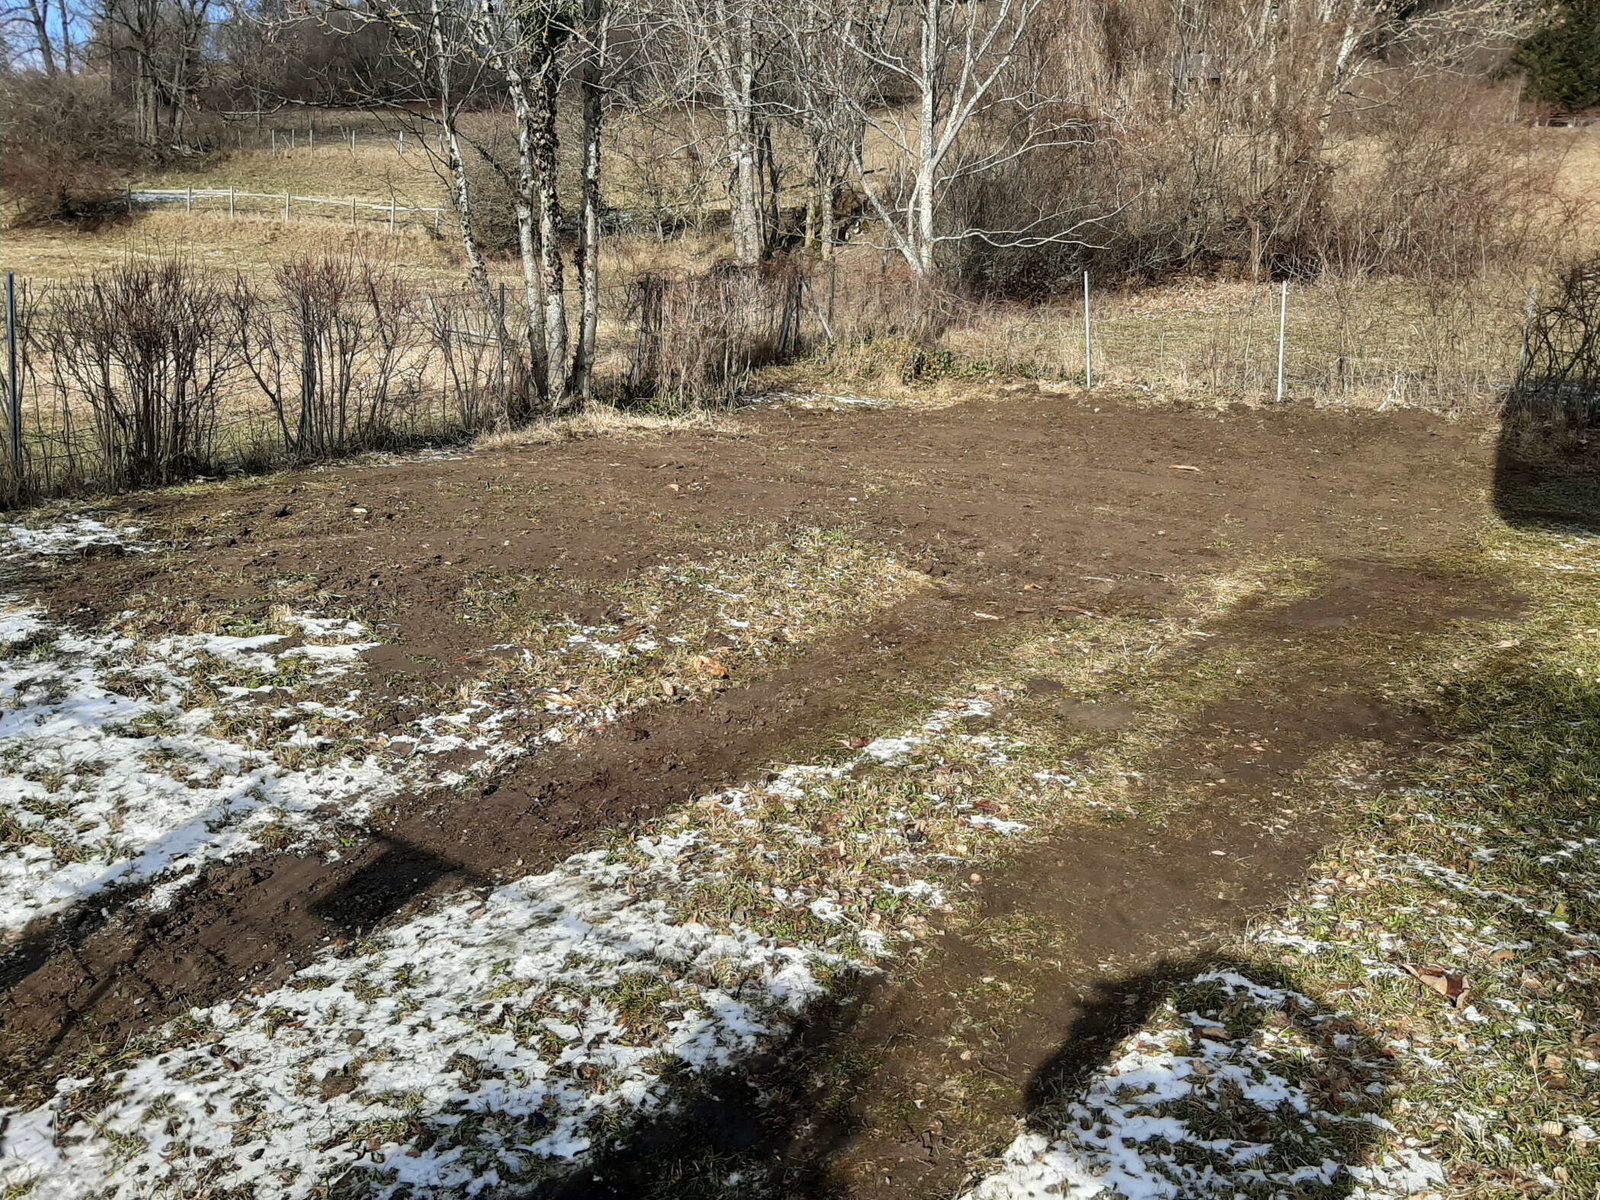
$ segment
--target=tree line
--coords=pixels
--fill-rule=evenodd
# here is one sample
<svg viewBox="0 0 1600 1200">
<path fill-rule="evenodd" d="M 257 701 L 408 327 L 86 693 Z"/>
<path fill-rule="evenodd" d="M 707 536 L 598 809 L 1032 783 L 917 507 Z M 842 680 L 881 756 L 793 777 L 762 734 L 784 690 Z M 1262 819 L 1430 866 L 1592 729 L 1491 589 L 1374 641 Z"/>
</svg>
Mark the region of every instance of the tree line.
<svg viewBox="0 0 1600 1200">
<path fill-rule="evenodd" d="M 7 12 L 6 172 L 11 189 L 31 170 L 49 177 L 63 205 L 84 176 L 105 177 L 123 160 L 205 152 L 224 117 L 291 107 L 357 109 L 422 130 L 456 215 L 452 234 L 487 312 L 497 310 L 491 283 L 492 210 L 505 209 L 506 247 L 520 263 L 526 326 L 499 335 L 519 344 L 527 408 L 559 411 L 591 394 L 600 304 L 599 262 L 613 175 L 640 180 L 663 161 L 696 164 L 711 185 L 696 203 L 726 223 L 728 258 L 747 270 L 790 248 L 826 257 L 846 234 L 897 262 L 913 292 L 951 286 L 1014 295 L 1048 294 L 1089 267 L 1142 277 L 1229 265 L 1261 276 L 1326 269 L 1468 271 L 1525 236 L 1532 211 L 1491 127 L 1507 123 L 1499 82 L 1543 35 L 1537 16 L 1509 0 L 790 0 L 107 0 L 22 0 Z"/>
</svg>

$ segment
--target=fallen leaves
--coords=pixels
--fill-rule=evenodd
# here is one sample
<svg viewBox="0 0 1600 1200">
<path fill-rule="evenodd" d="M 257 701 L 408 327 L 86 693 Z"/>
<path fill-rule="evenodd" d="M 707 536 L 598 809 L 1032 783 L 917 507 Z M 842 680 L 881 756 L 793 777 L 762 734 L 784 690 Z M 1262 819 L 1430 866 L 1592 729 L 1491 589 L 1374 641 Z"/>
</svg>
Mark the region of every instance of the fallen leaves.
<svg viewBox="0 0 1600 1200">
<path fill-rule="evenodd" d="M 1463 1007 L 1470 992 L 1470 982 L 1466 976 L 1455 974 L 1439 966 L 1417 966 L 1409 964 L 1402 964 L 1403 968 L 1416 979 L 1448 1000 L 1457 1008 Z"/>
<path fill-rule="evenodd" d="M 689 667 L 703 677 L 722 679 L 729 675 L 729 670 L 726 665 L 707 654 L 699 654 L 689 660 Z"/>
</svg>

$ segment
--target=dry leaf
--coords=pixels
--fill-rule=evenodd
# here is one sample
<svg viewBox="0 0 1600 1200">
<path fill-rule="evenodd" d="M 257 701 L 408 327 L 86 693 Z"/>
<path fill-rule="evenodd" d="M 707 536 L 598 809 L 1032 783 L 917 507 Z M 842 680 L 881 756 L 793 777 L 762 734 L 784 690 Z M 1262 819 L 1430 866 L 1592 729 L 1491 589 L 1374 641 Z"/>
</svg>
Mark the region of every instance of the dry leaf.
<svg viewBox="0 0 1600 1200">
<path fill-rule="evenodd" d="M 1515 952 L 1505 949 L 1501 949 L 1490 954 L 1488 961 L 1491 963 L 1497 963 L 1514 959 L 1516 957 Z"/>
<path fill-rule="evenodd" d="M 676 493 L 680 492 L 680 487 L 677 483 L 667 484 L 668 489 Z"/>
<path fill-rule="evenodd" d="M 580 701 L 574 697 L 558 693 L 551 693 L 546 696 L 547 701 L 566 707 L 575 707 L 579 705 Z"/>
<path fill-rule="evenodd" d="M 1180 471 L 1193 472 L 1199 473 L 1200 468 L 1196 466 L 1184 464 L 1172 464 L 1169 469 Z"/>
<path fill-rule="evenodd" d="M 1469 980 L 1464 976 L 1453 974 L 1441 967 L 1435 966 L 1415 966 L 1404 963 L 1404 969 L 1424 984 L 1450 1001 L 1458 1008 L 1462 1007 L 1470 988 Z"/>
<path fill-rule="evenodd" d="M 708 655 L 702 654 L 692 658 L 689 664 L 697 673 L 716 678 L 725 678 L 730 673 L 725 665 Z"/>
</svg>

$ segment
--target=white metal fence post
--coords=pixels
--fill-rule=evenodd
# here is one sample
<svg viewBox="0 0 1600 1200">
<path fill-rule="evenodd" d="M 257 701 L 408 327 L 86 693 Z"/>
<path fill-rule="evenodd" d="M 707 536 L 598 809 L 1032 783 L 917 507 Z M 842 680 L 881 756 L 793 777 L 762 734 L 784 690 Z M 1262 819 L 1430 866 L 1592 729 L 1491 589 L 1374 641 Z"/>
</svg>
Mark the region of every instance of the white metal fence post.
<svg viewBox="0 0 1600 1200">
<path fill-rule="evenodd" d="M 185 188 L 186 215 L 192 215 L 193 199 L 192 186 Z"/>
<path fill-rule="evenodd" d="M 1284 382 L 1288 280 L 1282 282 L 1280 298 L 1280 327 L 1278 343 L 1277 380 L 1276 395 L 1277 403 L 1282 404 L 1284 397 Z"/>
<path fill-rule="evenodd" d="M 1092 357 L 1092 340 L 1090 306 L 1090 276 L 1088 271 L 1084 269 L 1083 276 L 1084 319 L 1085 373 L 1086 388 L 1092 388 L 1093 384 Z"/>
<path fill-rule="evenodd" d="M 20 482 L 22 471 L 22 411 L 16 322 L 15 273 L 7 271 L 6 276 L 5 311 L 7 352 L 7 391 L 10 444 L 13 471 Z"/>
<path fill-rule="evenodd" d="M 1535 313 L 1537 294 L 1537 283 L 1531 288 L 1528 304 L 1526 310 L 1519 355 L 1519 361 L 1514 386 L 1520 386 L 1525 370 L 1530 347 L 1531 325 Z"/>
<path fill-rule="evenodd" d="M 284 196 L 284 221 L 290 220 L 291 214 L 291 195 L 287 191 Z"/>
<path fill-rule="evenodd" d="M 229 193 L 229 212 L 230 220 L 236 219 L 236 198 L 235 187 L 230 184 Z"/>
</svg>

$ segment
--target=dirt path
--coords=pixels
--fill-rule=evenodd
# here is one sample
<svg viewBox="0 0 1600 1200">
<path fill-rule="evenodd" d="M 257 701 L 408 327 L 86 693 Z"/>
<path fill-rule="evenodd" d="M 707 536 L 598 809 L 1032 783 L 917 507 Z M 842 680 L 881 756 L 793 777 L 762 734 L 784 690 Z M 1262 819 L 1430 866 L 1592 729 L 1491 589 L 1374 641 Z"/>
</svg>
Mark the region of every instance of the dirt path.
<svg viewBox="0 0 1600 1200">
<path fill-rule="evenodd" d="M 1470 541 L 1484 513 L 1493 452 L 1477 430 L 1412 414 L 1152 412 L 1027 393 L 930 413 L 760 411 L 741 416 L 733 430 L 596 440 L 395 466 L 289 474 L 200 493 L 139 497 L 128 517 L 179 546 L 172 554 L 86 562 L 35 581 L 52 608 L 93 620 L 161 594 L 247 606 L 269 578 L 293 572 L 336 601 L 352 603 L 402 649 L 381 662 L 392 687 L 450 676 L 488 635 L 458 619 L 462 589 L 477 576 L 559 571 L 574 581 L 563 601 L 673 554 L 697 554 L 806 527 L 849 526 L 932 576 L 931 590 L 771 674 L 741 682 L 705 702 L 655 706 L 609 730 L 531 759 L 469 798 L 412 797 L 342 861 L 272 854 L 211 868 L 186 904 L 156 916 L 127 908 L 50 924 L 0 960 L 8 1090 L 46 1086 L 74 1055 L 93 1046 L 112 1051 L 129 1036 L 196 1003 L 281 979 L 330 940 L 353 938 L 424 895 L 555 862 L 603 833 L 858 729 L 863 715 L 907 690 L 934 692 L 960 668 L 980 663 L 997 626 L 1069 610 L 1160 612 L 1178 598 L 1172 578 L 1266 550 L 1367 563 L 1436 555 Z M 1037 911 L 1080 938 L 1055 975 L 1027 984 L 1042 1000 L 981 1059 L 1013 1085 L 1037 1072 L 1077 1013 L 1100 962 L 1144 962 L 1181 930 L 1194 942 L 1291 881 L 1337 821 L 1336 813 L 1299 821 L 1286 838 L 1267 819 L 1274 766 L 1259 768 L 1262 784 L 1226 794 L 1229 819 L 1198 818 L 1184 840 L 1163 836 L 1162 868 L 1152 876 L 1150 832 L 1115 828 L 1017 867 L 985 893 L 990 912 Z M 946 1187 L 926 1130 L 898 1131 L 864 1094 L 860 1119 L 876 1133 L 853 1138 L 837 1177 L 907 1195 Z M 868 1044 L 913 1047 L 882 1069 L 886 1089 L 931 1076 L 929 1031 L 947 1027 L 954 1011 L 927 998 L 945 991 L 936 967 L 915 989 L 866 1015 L 857 1034 Z M 1286 680 L 1300 714 L 1280 753 L 1303 755 L 1368 712 L 1350 678 Z M 1372 601 L 1397 630 L 1419 622 L 1449 589 L 1356 567 L 1351 595 Z M 1350 598 L 1304 615 L 1305 628 L 1249 637 L 1324 637 L 1361 617 Z M 950 948 L 948 979 L 996 974 L 983 945 Z M 1279 703 L 1260 696 L 1216 723 L 1238 729 L 1280 720 Z M 1191 746 L 1173 769 L 1196 785 Z M 1403 732 L 1391 714 L 1377 716 L 1387 733 Z"/>
<path fill-rule="evenodd" d="M 996 1153 L 1013 1134 L 1098 1068 L 1121 1039 L 1138 1028 L 1172 983 L 1191 979 L 1253 916 L 1270 911 L 1347 824 L 1347 816 L 1318 792 L 1317 759 L 1338 748 L 1346 757 L 1345 769 L 1376 785 L 1428 745 L 1429 730 L 1378 694 L 1387 654 L 1456 623 L 1517 616 L 1522 602 L 1490 581 L 1347 559 L 1318 593 L 1279 609 L 1242 611 L 1192 658 L 1248 647 L 1261 667 L 1237 693 L 1207 707 L 1143 769 L 1137 790 L 1151 816 L 1081 825 L 1027 851 L 976 885 L 976 918 L 942 935 L 930 960 L 905 983 L 873 986 L 810 1028 L 756 1072 L 719 1081 L 666 1130 L 572 1182 L 562 1197 L 678 1196 L 699 1161 L 723 1158 L 770 1173 L 779 1195 L 836 1198 L 947 1197 L 971 1185 L 970 1163 Z M 1120 708 L 1098 716 L 1131 728 L 1149 714 Z"/>
</svg>

